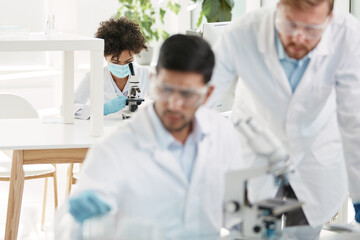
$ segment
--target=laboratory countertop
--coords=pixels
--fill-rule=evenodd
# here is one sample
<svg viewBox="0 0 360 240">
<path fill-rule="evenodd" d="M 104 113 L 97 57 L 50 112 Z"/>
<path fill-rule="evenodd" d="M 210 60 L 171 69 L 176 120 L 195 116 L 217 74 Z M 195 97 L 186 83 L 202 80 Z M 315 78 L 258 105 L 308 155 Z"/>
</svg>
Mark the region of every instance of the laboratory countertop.
<svg viewBox="0 0 360 240">
<path fill-rule="evenodd" d="M 75 119 L 74 124 L 65 124 L 58 118 L 53 119 L 0 119 L 0 149 L 17 150 L 42 149 L 82 148 L 87 148 L 99 141 L 103 137 L 95 137 L 90 135 L 89 130 L 91 122 L 90 120 L 81 120 Z M 113 118 L 104 118 L 104 136 L 110 133 L 117 126 L 124 123 L 123 119 Z"/>
</svg>

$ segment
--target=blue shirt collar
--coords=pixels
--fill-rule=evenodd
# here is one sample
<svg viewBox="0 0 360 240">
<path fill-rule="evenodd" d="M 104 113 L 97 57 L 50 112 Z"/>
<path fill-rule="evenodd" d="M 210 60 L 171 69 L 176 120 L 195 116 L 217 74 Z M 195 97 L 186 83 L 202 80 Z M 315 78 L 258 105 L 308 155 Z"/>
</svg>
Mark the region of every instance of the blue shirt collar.
<svg viewBox="0 0 360 240">
<path fill-rule="evenodd" d="M 147 109 L 149 116 L 152 127 L 153 126 L 157 141 L 161 147 L 166 149 L 167 148 L 172 144 L 176 144 L 176 143 L 180 144 L 164 127 L 154 108 L 154 103 L 153 105 L 148 107 Z M 205 133 L 200 125 L 198 120 L 197 119 L 196 114 L 195 117 L 193 125 L 193 130 L 189 136 L 189 137 L 193 136 L 195 143 L 196 143 L 202 140 L 205 135 Z"/>
<path fill-rule="evenodd" d="M 291 62 L 297 63 L 300 65 L 304 63 L 304 62 L 312 57 L 313 51 L 310 51 L 306 56 L 299 60 L 294 59 L 289 57 L 286 53 L 282 44 L 278 36 L 278 33 L 276 29 L 275 31 L 275 39 L 276 49 L 279 60 L 283 60 Z"/>
</svg>

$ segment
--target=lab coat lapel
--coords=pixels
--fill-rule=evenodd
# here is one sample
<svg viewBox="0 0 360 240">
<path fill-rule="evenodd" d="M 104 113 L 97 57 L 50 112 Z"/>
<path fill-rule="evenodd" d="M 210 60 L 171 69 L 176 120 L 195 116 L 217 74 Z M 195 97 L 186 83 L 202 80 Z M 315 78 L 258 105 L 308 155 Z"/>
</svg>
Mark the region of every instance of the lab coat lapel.
<svg viewBox="0 0 360 240">
<path fill-rule="evenodd" d="M 189 188 L 194 189 L 198 185 L 202 175 L 204 169 L 206 165 L 206 160 L 207 160 L 206 156 L 208 156 L 208 152 L 212 149 L 213 149 L 213 145 L 212 138 L 210 137 L 212 126 L 210 126 L 208 119 L 204 119 L 201 113 L 203 108 L 199 108 L 197 112 L 197 119 L 200 125 L 205 136 L 198 142 L 198 146 L 196 159 L 191 177 L 191 187 Z"/>
<path fill-rule="evenodd" d="M 313 50 L 313 53 L 308 66 L 301 80 L 294 93 L 294 95 L 293 99 L 297 99 L 299 97 L 303 97 L 304 95 L 304 91 L 306 94 L 307 90 L 307 86 L 317 81 L 316 73 L 317 73 L 319 68 L 320 68 L 323 61 L 327 56 L 332 54 L 333 52 L 333 44 L 331 41 L 331 36 L 332 26 L 330 23 L 317 47 Z"/>
<path fill-rule="evenodd" d="M 202 175 L 204 169 L 206 165 L 206 154 L 209 149 L 212 149 L 212 143 L 211 139 L 207 139 L 206 137 L 198 143 L 198 148 L 197 155 L 194 168 L 192 173 L 191 182 L 191 189 L 195 189 L 193 188 L 198 185 Z"/>
<path fill-rule="evenodd" d="M 275 10 L 274 10 L 262 19 L 259 30 L 259 34 L 257 36 L 257 40 L 259 52 L 263 54 L 264 61 L 270 73 L 271 77 L 279 87 L 287 96 L 291 96 L 292 92 L 290 84 L 287 78 L 284 70 L 282 67 L 277 55 L 275 44 L 275 35 L 274 18 Z"/>
<path fill-rule="evenodd" d="M 181 167 L 179 163 L 169 151 L 162 149 L 157 148 L 153 153 L 154 161 L 161 167 L 166 171 L 168 171 L 169 175 L 173 178 L 178 180 L 180 184 L 184 185 L 186 188 L 188 185 L 188 180 L 187 180 L 184 172 Z"/>
<path fill-rule="evenodd" d="M 146 150 L 150 151 L 152 153 L 153 159 L 161 168 L 168 172 L 171 177 L 176 179 L 183 185 L 187 186 L 188 184 L 186 177 L 180 166 L 179 162 L 174 158 L 172 154 L 165 149 L 161 148 L 156 137 L 153 127 L 150 121 L 149 115 L 147 112 L 147 108 L 145 108 L 137 114 L 136 118 L 132 123 L 132 129 L 136 135 L 136 139 L 138 139 L 139 147 Z M 151 105 L 147 107 L 154 107 Z"/>
</svg>

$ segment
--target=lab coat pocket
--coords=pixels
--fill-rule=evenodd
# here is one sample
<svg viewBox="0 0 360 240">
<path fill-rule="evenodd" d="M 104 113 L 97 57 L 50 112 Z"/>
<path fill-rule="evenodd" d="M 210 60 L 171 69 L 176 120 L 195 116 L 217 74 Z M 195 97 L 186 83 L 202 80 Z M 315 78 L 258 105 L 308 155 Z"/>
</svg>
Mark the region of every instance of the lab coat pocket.
<svg viewBox="0 0 360 240">
<path fill-rule="evenodd" d="M 338 134 L 334 134 L 334 132 L 330 132 L 332 133 L 318 135 L 311 147 L 311 151 L 317 161 L 320 165 L 327 166 L 340 163 L 342 160 L 343 153 L 341 140 L 339 135 Z"/>
<path fill-rule="evenodd" d="M 310 91 L 307 92 L 307 97 L 303 99 L 309 104 L 309 109 L 313 109 L 317 111 L 320 111 L 328 101 L 328 97 L 332 94 L 334 94 L 334 86 L 324 83 L 313 83 L 311 86 Z"/>
<path fill-rule="evenodd" d="M 219 204 L 221 205 L 222 198 L 223 194 L 223 188 L 224 180 L 222 176 L 223 174 L 223 170 L 222 172 L 221 166 L 210 166 L 207 170 L 204 179 L 204 181 L 202 185 L 202 190 L 205 194 L 204 204 L 208 205 L 206 207 L 210 209 L 218 209 Z"/>
</svg>

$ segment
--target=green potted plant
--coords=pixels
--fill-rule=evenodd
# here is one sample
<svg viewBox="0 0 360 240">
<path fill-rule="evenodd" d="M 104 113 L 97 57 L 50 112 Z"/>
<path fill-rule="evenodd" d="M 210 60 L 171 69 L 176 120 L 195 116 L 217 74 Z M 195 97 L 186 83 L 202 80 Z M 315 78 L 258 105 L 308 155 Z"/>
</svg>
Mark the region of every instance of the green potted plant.
<svg viewBox="0 0 360 240">
<path fill-rule="evenodd" d="M 163 25 L 164 23 L 164 18 L 166 14 L 166 9 L 170 10 L 176 14 L 179 12 L 180 8 L 179 4 L 173 0 L 168 0 L 162 1 L 164 6 L 167 8 L 160 7 L 157 9 L 155 9 L 150 0 L 119 0 L 119 7 L 115 16 L 119 17 L 124 16 L 140 25 L 140 30 L 141 30 L 148 43 L 148 52 L 143 51 L 140 58 L 137 58 L 138 63 L 143 64 L 150 64 L 151 62 L 153 49 L 151 45 L 154 41 L 158 41 L 160 38 L 165 39 L 170 35 L 166 31 L 161 28 L 158 28 L 155 24 L 158 18 Z"/>
<path fill-rule="evenodd" d="M 200 16 L 197 22 L 197 27 L 199 27 L 203 20 L 204 15 L 205 16 L 207 20 L 207 22 L 215 22 L 230 21 L 232 18 L 232 14 L 231 12 L 234 5 L 234 1 L 232 0 L 191 0 L 195 3 L 196 3 L 202 2 L 202 9 L 200 13 Z"/>
</svg>

